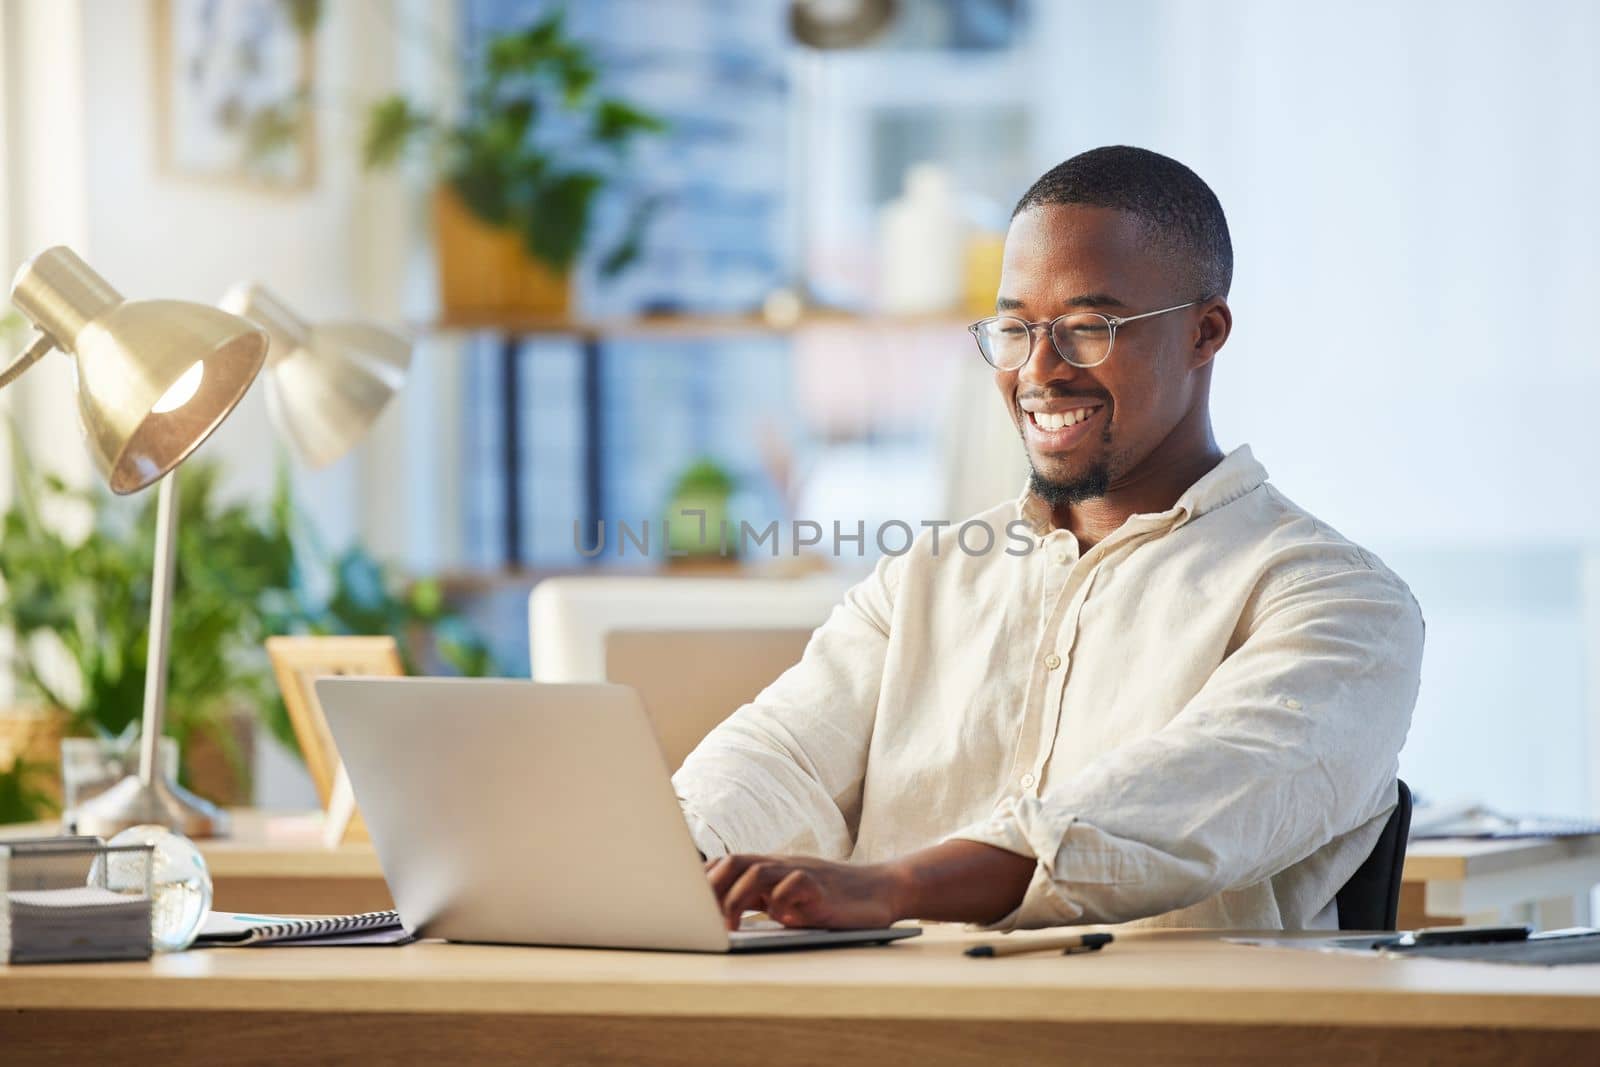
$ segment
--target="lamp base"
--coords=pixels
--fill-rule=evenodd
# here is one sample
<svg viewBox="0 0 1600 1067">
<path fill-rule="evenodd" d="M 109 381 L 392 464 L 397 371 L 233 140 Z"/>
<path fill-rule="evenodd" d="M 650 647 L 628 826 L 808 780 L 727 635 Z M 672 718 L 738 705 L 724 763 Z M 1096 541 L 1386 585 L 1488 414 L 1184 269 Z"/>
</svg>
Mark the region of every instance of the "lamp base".
<svg viewBox="0 0 1600 1067">
<path fill-rule="evenodd" d="M 128 827 L 146 824 L 162 825 L 191 838 L 220 837 L 229 834 L 229 819 L 224 811 L 174 782 L 158 777 L 148 786 L 136 774 L 128 776 L 106 791 L 83 802 L 66 814 L 64 821 L 69 832 L 107 838 Z"/>
</svg>

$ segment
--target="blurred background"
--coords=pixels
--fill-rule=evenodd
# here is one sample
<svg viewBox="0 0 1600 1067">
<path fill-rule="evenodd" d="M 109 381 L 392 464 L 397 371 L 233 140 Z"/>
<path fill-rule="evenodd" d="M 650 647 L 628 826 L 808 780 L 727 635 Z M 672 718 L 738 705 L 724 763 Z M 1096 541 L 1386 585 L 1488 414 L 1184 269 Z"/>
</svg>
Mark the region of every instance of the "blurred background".
<svg viewBox="0 0 1600 1067">
<path fill-rule="evenodd" d="M 1426 799 L 1479 799 L 1510 811 L 1600 816 L 1600 463 L 1590 407 L 1600 396 L 1593 293 L 1600 288 L 1600 7 L 1586 1 L 1345 3 L 1017 0 L 574 0 L 5 0 L 0 5 L 0 256 L 8 270 L 45 246 L 70 244 L 126 295 L 215 302 L 235 281 L 261 281 L 310 319 L 368 318 L 404 326 L 417 342 L 410 380 L 365 444 L 334 466 L 313 473 L 285 458 L 257 391 L 198 454 L 211 472 L 194 529 L 233 529 L 243 541 L 193 545 L 194 558 L 272 559 L 248 594 L 300 631 L 418 633 L 417 666 L 527 675 L 526 593 L 540 576 L 601 568 L 659 570 L 662 559 L 581 550 L 573 529 L 659 518 L 677 502 L 707 503 L 734 523 L 958 519 L 1019 491 L 1022 453 L 964 325 L 992 311 L 999 245 L 1012 203 L 1050 165 L 1101 143 L 1137 144 L 1180 158 L 1216 189 L 1233 227 L 1236 332 L 1217 363 L 1213 403 L 1220 444 L 1249 443 L 1284 492 L 1381 556 L 1412 585 L 1429 623 L 1423 686 L 1401 772 Z M 0 397 L 13 428 L 4 470 L 11 675 L 0 706 L 67 705 L 74 729 L 117 730 L 137 714 L 83 712 L 99 673 L 82 619 L 30 615 L 15 575 L 47 573 L 55 597 L 136 534 L 149 502 L 108 500 L 95 486 L 73 417 L 70 363 L 52 357 Z M 279 726 L 250 741 L 248 766 L 263 804 L 305 807 L 311 798 Z M 710 559 L 705 569 L 866 568 L 877 552 L 869 532 L 862 557 Z M 234 680 L 196 680 L 196 692 L 247 691 L 264 676 L 247 662 Z M 213 575 L 216 603 L 240 598 L 237 569 Z M 29 337 L 14 318 L 0 341 L 8 359 Z"/>
</svg>

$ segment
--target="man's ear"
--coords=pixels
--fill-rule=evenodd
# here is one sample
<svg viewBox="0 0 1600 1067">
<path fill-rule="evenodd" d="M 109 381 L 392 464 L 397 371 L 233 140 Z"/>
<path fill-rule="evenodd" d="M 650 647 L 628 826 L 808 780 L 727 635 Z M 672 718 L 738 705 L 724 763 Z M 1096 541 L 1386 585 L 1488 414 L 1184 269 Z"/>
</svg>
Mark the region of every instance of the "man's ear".
<svg viewBox="0 0 1600 1067">
<path fill-rule="evenodd" d="M 1223 298 L 1218 297 L 1207 302 L 1203 307 L 1195 332 L 1195 342 L 1190 359 L 1191 369 L 1197 369 L 1210 363 L 1231 334 L 1232 319 L 1231 310 Z"/>
</svg>

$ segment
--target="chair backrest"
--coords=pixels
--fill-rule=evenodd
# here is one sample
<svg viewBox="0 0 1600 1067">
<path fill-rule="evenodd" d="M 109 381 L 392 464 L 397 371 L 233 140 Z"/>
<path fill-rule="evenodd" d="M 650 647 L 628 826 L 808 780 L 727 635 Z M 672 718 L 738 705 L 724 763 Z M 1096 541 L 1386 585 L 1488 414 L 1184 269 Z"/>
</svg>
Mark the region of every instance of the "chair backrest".
<svg viewBox="0 0 1600 1067">
<path fill-rule="evenodd" d="M 1398 801 L 1371 853 L 1336 896 L 1339 924 L 1341 930 L 1395 930 L 1404 863 L 1412 811 L 1412 796 L 1406 784 L 1397 778 Z"/>
<path fill-rule="evenodd" d="M 658 738 L 670 772 L 676 771 L 688 754 L 720 722 L 755 696 L 801 658 L 813 630 L 803 628 L 698 629 L 620 629 L 609 632 L 605 638 L 606 680 L 628 685 L 638 691 Z"/>
<path fill-rule="evenodd" d="M 606 634 L 619 629 L 711 629 L 788 628 L 813 630 L 824 622 L 849 588 L 847 575 L 825 574 L 799 578 L 717 578 L 658 576 L 588 575 L 561 576 L 538 582 L 529 599 L 532 679 L 544 682 L 606 681 Z"/>
</svg>

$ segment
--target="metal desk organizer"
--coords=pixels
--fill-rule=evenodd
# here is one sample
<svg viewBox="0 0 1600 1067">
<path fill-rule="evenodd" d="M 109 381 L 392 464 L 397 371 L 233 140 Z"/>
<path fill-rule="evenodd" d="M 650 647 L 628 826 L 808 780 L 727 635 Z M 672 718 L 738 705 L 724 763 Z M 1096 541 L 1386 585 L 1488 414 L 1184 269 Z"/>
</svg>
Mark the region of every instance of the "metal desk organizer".
<svg viewBox="0 0 1600 1067">
<path fill-rule="evenodd" d="M 92 837 L 60 837 L 11 841 L 0 844 L 0 960 L 7 964 L 147 959 L 151 956 L 153 846 L 146 844 L 112 846 Z"/>
</svg>

